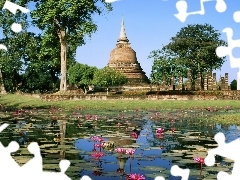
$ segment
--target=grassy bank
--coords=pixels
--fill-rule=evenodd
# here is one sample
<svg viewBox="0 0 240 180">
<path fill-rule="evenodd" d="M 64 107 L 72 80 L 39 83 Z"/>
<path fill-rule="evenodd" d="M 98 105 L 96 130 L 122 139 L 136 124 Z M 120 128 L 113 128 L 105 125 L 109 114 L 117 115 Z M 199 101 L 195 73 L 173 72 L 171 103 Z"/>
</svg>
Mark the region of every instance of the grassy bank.
<svg viewBox="0 0 240 180">
<path fill-rule="evenodd" d="M 20 95 L 14 94 L 9 94 L 0 96 L 0 103 L 5 106 L 9 106 L 19 108 L 26 107 L 47 108 L 52 105 L 53 106 L 69 109 L 78 107 L 82 107 L 86 109 L 90 109 L 109 110 L 109 109 L 116 110 L 122 110 L 126 109 L 130 110 L 141 109 L 149 110 L 170 109 L 181 109 L 199 107 L 197 108 L 216 107 L 214 106 L 220 107 L 224 107 L 229 106 L 235 109 L 240 109 L 240 105 L 239 101 L 235 100 L 214 100 L 216 101 L 210 100 L 176 100 L 178 101 L 170 100 L 157 100 L 159 101 L 153 100 L 74 100 L 70 100 L 55 102 L 46 102 L 41 100 L 41 99 L 29 96 Z"/>
<path fill-rule="evenodd" d="M 212 107 L 214 110 L 217 105 L 218 109 L 222 106 L 225 110 L 227 106 L 231 107 L 232 111 L 227 113 L 221 112 L 214 112 L 209 116 L 205 117 L 205 112 L 203 118 L 200 118 L 204 121 L 215 123 L 219 123 L 223 125 L 232 125 L 230 124 L 240 125 L 240 105 L 239 101 L 231 100 L 214 100 L 216 101 L 206 100 L 175 100 L 177 101 L 171 100 L 134 100 L 74 100 L 70 100 L 55 102 L 49 102 L 43 101 L 39 98 L 28 96 L 13 94 L 6 95 L 2 95 L 0 98 L 0 104 L 1 104 L 7 107 L 22 108 L 22 107 L 39 108 L 48 108 L 51 106 L 62 108 L 72 111 L 76 108 L 81 108 L 86 115 L 86 113 L 95 114 L 99 114 L 112 115 L 118 113 L 123 110 L 133 110 L 140 109 L 148 111 L 154 110 L 164 112 L 166 113 L 170 112 L 175 109 L 202 108 Z M 172 118 L 178 118 L 177 116 Z M 197 115 L 196 119 L 199 117 Z"/>
</svg>

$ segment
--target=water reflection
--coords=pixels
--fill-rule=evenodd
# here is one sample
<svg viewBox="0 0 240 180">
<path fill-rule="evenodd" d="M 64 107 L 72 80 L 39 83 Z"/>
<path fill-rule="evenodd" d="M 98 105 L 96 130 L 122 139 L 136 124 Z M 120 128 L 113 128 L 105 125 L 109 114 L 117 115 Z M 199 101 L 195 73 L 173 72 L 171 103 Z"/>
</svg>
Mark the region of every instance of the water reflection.
<svg viewBox="0 0 240 180">
<path fill-rule="evenodd" d="M 60 145 L 63 147 L 65 145 L 64 140 L 66 135 L 66 131 L 67 121 L 65 120 L 59 120 L 60 137 Z M 65 159 L 66 154 L 64 153 L 66 153 L 65 150 L 64 150 L 60 148 L 60 159 Z"/>
<path fill-rule="evenodd" d="M 73 115 L 64 117 L 58 112 L 51 115 L 52 122 L 48 122 L 50 118 L 48 110 L 34 110 L 35 115 L 26 113 L 18 115 L 14 115 L 15 121 L 8 120 L 14 124 L 12 130 L 7 130 L 2 134 L 1 141 L 7 144 L 12 140 L 17 139 L 21 145 L 21 151 L 13 156 L 20 159 L 20 154 L 24 154 L 28 143 L 32 141 L 37 141 L 41 147 L 41 152 L 44 158 L 44 170 L 59 171 L 58 164 L 61 159 L 67 159 L 71 161 L 71 167 L 68 171 L 68 175 L 74 179 L 79 179 L 79 176 L 88 175 L 93 179 L 105 180 L 124 179 L 129 173 L 137 173 L 146 175 L 146 180 L 154 179 L 151 174 L 160 174 L 159 167 L 165 168 L 164 172 L 170 175 L 168 179 L 172 180 L 181 178 L 171 176 L 169 170 L 173 164 L 180 164 L 188 168 L 193 168 L 199 170 L 199 164 L 195 164 L 191 161 L 194 156 L 187 154 L 178 158 L 173 158 L 179 151 L 186 150 L 189 152 L 193 151 L 196 146 L 200 146 L 206 148 L 210 148 L 214 144 L 213 137 L 217 132 L 222 132 L 226 133 L 227 143 L 239 137 L 239 126 L 225 126 L 203 123 L 196 123 L 197 112 L 190 112 L 186 113 L 180 118 L 178 113 L 160 114 L 154 115 L 152 119 L 142 116 L 130 115 L 119 118 L 112 115 L 111 119 L 109 118 L 98 116 L 97 120 L 89 118 L 91 116 L 78 115 L 82 112 L 77 112 Z M 95 135 L 102 136 L 107 143 L 113 142 L 115 146 L 110 146 L 106 148 L 94 146 L 95 143 L 89 139 Z M 132 148 L 137 149 L 132 157 L 126 155 L 122 156 L 117 155 L 114 151 L 117 147 L 126 148 Z M 93 152 L 101 152 L 105 154 L 98 159 L 94 159 Z M 155 133 L 157 128 L 164 128 L 164 132 L 160 135 Z M 161 156 L 165 153 L 176 153 L 171 155 Z M 191 180 L 196 180 L 199 176 L 197 177 L 192 176 Z M 224 160 L 218 157 L 217 162 Z M 182 163 L 187 159 L 189 163 Z M 203 170 L 203 177 L 205 171 Z"/>
<path fill-rule="evenodd" d="M 125 167 L 126 163 L 129 158 L 127 157 L 123 157 L 120 156 L 116 157 L 116 158 L 118 162 L 119 166 L 119 168 L 115 171 L 119 173 L 125 174 Z M 131 168 L 130 171 L 131 173 Z"/>
</svg>

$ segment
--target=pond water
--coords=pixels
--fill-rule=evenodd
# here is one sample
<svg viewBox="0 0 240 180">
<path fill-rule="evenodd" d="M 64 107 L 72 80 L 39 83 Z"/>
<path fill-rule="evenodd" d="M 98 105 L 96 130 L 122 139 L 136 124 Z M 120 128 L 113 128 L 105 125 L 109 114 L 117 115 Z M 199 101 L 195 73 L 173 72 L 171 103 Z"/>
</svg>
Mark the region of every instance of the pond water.
<svg viewBox="0 0 240 180">
<path fill-rule="evenodd" d="M 66 173 L 71 179 L 79 179 L 84 175 L 88 175 L 94 180 L 102 180 L 127 179 L 128 175 L 136 173 L 144 176 L 146 180 L 151 180 L 158 176 L 162 176 L 170 180 L 180 180 L 181 177 L 171 176 L 170 169 L 172 165 L 191 169 L 189 180 L 206 179 L 217 179 L 217 174 L 220 170 L 231 172 L 233 161 L 216 155 L 216 165 L 212 167 L 208 167 L 203 164 L 201 170 L 201 163 L 194 161 L 194 157 L 205 158 L 207 154 L 207 150 L 218 146 L 214 140 L 214 135 L 218 132 L 222 132 L 226 135 L 227 143 L 239 137 L 240 133 L 238 127 L 234 125 L 230 126 L 223 126 L 206 121 L 206 118 L 219 114 L 234 113 L 234 111 L 227 111 L 224 109 L 214 112 L 204 109 L 158 110 L 146 111 L 142 110 L 126 111 L 108 111 L 84 110 L 79 108 L 69 111 L 53 107 L 48 109 L 21 109 L 21 110 L 2 108 L 0 115 L 2 122 L 7 122 L 11 125 L 2 132 L 0 139 L 3 145 L 6 146 L 12 141 L 16 141 L 21 145 L 19 151 L 12 154 L 13 158 L 20 164 L 24 164 L 34 157 L 28 152 L 27 147 L 30 142 L 37 142 L 40 146 L 43 159 L 43 169 L 47 171 L 59 171 L 59 163 L 61 159 L 68 159 L 72 163 Z M 116 152 L 116 148 L 121 148 L 123 153 Z M 131 155 L 125 153 L 129 150 L 133 150 Z M 95 137 L 95 141 L 90 138 Z"/>
</svg>

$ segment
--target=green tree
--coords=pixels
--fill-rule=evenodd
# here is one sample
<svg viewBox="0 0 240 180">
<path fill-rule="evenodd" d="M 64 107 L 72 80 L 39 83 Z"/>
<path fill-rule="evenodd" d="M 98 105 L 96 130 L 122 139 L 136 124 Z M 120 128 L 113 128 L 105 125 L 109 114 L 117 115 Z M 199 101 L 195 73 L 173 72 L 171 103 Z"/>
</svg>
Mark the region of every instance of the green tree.
<svg viewBox="0 0 240 180">
<path fill-rule="evenodd" d="M 89 85 L 92 85 L 92 81 L 94 76 L 94 74 L 98 69 L 96 67 L 92 67 L 85 64 L 81 64 L 77 62 L 71 66 L 70 67 L 68 70 L 68 76 L 69 82 L 70 84 L 74 84 L 78 86 L 79 87 L 84 90 L 84 91 L 86 95 L 89 89 Z"/>
<path fill-rule="evenodd" d="M 230 84 L 231 90 L 237 90 L 237 81 L 234 79 Z"/>
<path fill-rule="evenodd" d="M 175 80 L 177 84 L 178 83 L 180 79 L 180 77 L 186 77 L 187 71 L 185 70 L 187 69 L 182 66 L 177 64 L 177 63 L 176 59 L 168 57 L 164 52 L 163 50 L 158 50 L 156 51 L 152 51 L 149 57 L 147 58 L 153 58 L 153 64 L 151 73 L 150 78 L 151 83 L 156 84 L 162 84 L 165 79 L 166 85 L 170 85 L 170 81 L 173 76 Z"/>
<path fill-rule="evenodd" d="M 22 76 L 22 84 L 20 88 L 24 92 L 32 93 L 34 91 L 38 91 L 41 93 L 47 92 L 53 90 L 55 86 L 53 85 L 56 83 L 49 72 L 47 71 L 49 70 L 39 69 L 35 69 L 30 66 L 26 69 L 26 70 L 24 74 Z"/>
<path fill-rule="evenodd" d="M 0 26 L 3 30 L 3 36 L 1 40 L 0 38 L 0 44 L 4 44 L 6 46 L 7 50 L 8 51 L 2 50 L 0 52 L 0 66 L 2 74 L 1 80 L 1 89 L 5 89 L 5 87 L 7 91 L 14 91 L 16 90 L 19 83 L 21 82 L 20 71 L 22 71 L 24 63 L 24 58 L 26 57 L 24 48 L 27 43 L 28 39 L 29 38 L 26 38 L 28 35 L 27 31 L 26 31 L 29 25 L 27 19 L 27 14 L 23 13 L 19 11 L 18 10 L 16 14 L 14 14 L 7 9 L 2 9 L 0 12 Z M 21 24 L 22 28 L 22 30 L 20 33 L 16 33 L 10 28 L 12 24 L 17 22 Z M 4 7 L 5 1 L 1 1 L 0 3 L 0 7 Z M 19 1 L 14 3 L 19 4 Z"/>
<path fill-rule="evenodd" d="M 174 59 L 174 66 L 178 66 L 186 70 L 191 70 L 192 79 L 191 80 L 193 84 L 191 85 L 193 86 L 199 72 L 202 78 L 206 72 L 214 70 L 221 68 L 221 67 L 225 60 L 225 57 L 221 58 L 217 56 L 215 51 L 218 46 L 226 46 L 227 44 L 226 42 L 220 39 L 221 34 L 212 26 L 208 24 L 200 25 L 202 24 L 197 24 L 193 25 L 188 25 L 187 27 L 183 27 L 175 36 L 171 38 L 171 42 L 162 48 L 163 49 L 154 54 L 156 58 L 160 56 L 163 51 L 165 56 L 171 59 Z M 202 88 L 204 83 L 202 80 L 201 84 Z"/>
<path fill-rule="evenodd" d="M 108 96 L 108 90 L 110 86 L 117 86 L 125 84 L 128 81 L 125 75 L 124 75 L 118 71 L 108 67 L 105 67 L 105 68 L 97 70 L 94 75 L 93 80 L 93 84 L 97 86 L 107 87 L 107 94 Z"/>
<path fill-rule="evenodd" d="M 93 23 L 92 17 L 95 13 L 102 14 L 105 10 L 109 11 L 112 10 L 111 4 L 104 1 L 106 0 L 62 0 L 58 1 L 52 0 L 20 0 L 21 3 L 27 4 L 33 1 L 36 3 L 35 9 L 31 13 L 32 23 L 45 33 L 43 37 L 48 39 L 49 35 L 51 35 L 58 38 L 58 42 L 60 46 L 61 70 L 61 74 L 60 91 L 67 91 L 67 53 L 76 51 L 77 47 L 85 43 L 85 35 L 91 36 L 97 29 L 97 25 Z M 57 44 L 54 45 L 57 46 Z"/>
</svg>

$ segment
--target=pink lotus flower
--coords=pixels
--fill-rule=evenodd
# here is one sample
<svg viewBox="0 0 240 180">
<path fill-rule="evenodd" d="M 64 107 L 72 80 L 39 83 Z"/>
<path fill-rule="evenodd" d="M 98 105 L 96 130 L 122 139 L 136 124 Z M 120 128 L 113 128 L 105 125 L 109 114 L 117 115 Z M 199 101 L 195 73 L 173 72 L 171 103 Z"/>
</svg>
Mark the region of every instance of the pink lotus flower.
<svg viewBox="0 0 240 180">
<path fill-rule="evenodd" d="M 100 159 L 103 155 L 104 157 L 104 153 L 100 152 L 96 152 L 98 151 L 94 152 L 90 155 L 95 159 Z"/>
<path fill-rule="evenodd" d="M 138 138 L 138 134 L 136 132 L 132 132 L 131 135 L 131 137 L 137 139 Z"/>
<path fill-rule="evenodd" d="M 93 140 L 95 142 L 102 142 L 104 139 L 101 137 L 97 136 L 93 136 L 92 138 L 91 136 L 91 140 Z"/>
<path fill-rule="evenodd" d="M 204 164 L 204 158 L 199 157 L 195 157 L 193 160 L 196 162 L 201 163 L 199 164 Z"/>
<path fill-rule="evenodd" d="M 171 129 L 172 133 L 174 133 L 176 129 L 177 128 L 172 127 Z"/>
<path fill-rule="evenodd" d="M 143 175 L 139 174 L 138 174 L 134 173 L 136 174 L 131 174 L 127 175 L 127 176 L 126 180 L 145 180 L 145 177 Z"/>
<path fill-rule="evenodd" d="M 84 117 L 88 120 L 91 120 L 89 119 L 93 116 L 90 114 L 89 114 Z"/>
<path fill-rule="evenodd" d="M 126 154 L 131 155 L 133 155 L 134 154 L 136 150 L 134 149 L 127 149 L 126 152 Z"/>
<path fill-rule="evenodd" d="M 98 148 L 102 148 L 104 146 L 102 142 L 101 144 L 94 144 L 94 147 Z"/>
<path fill-rule="evenodd" d="M 116 125 L 119 127 L 122 125 L 119 123 Z"/>
<path fill-rule="evenodd" d="M 202 174 L 202 167 L 204 163 L 204 158 L 198 157 L 193 158 L 194 161 L 199 163 L 200 165 L 200 178 Z"/>
<path fill-rule="evenodd" d="M 156 134 L 163 133 L 164 131 L 164 129 L 162 128 L 157 128 L 156 130 Z"/>
<path fill-rule="evenodd" d="M 125 154 L 126 152 L 127 151 L 123 148 L 117 148 L 115 149 L 116 153 L 118 153 Z"/>
<path fill-rule="evenodd" d="M 157 138 L 163 138 L 163 135 L 165 134 L 161 133 L 156 133 Z"/>
</svg>

